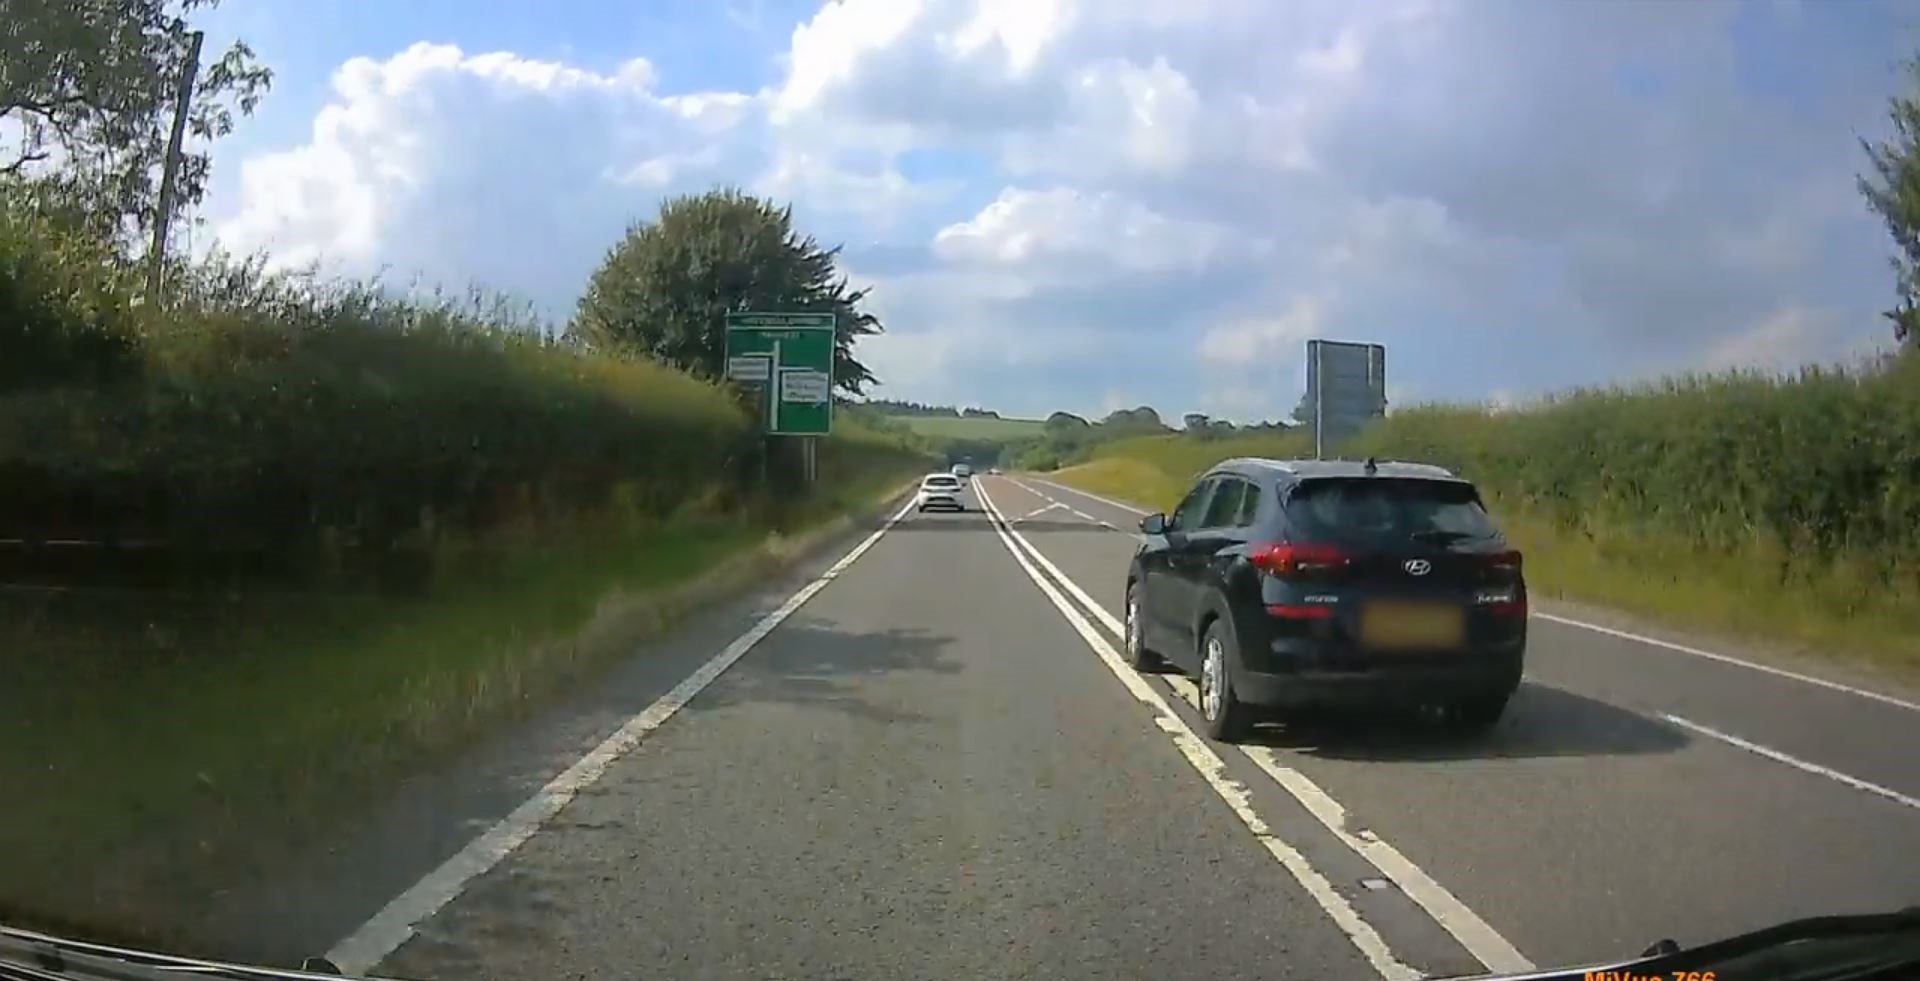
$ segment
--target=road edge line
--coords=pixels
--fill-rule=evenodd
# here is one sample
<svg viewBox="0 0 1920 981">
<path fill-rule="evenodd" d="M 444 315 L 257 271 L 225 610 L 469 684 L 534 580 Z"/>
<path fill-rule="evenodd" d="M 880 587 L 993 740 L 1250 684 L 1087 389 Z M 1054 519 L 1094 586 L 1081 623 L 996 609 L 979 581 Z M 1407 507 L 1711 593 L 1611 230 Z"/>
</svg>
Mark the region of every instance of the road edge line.
<svg viewBox="0 0 1920 981">
<path fill-rule="evenodd" d="M 1815 676 L 1632 632 L 1604 626 L 1559 615 L 1534 610 L 1533 617 L 1682 653 L 1852 695 L 1914 712 L 1920 712 L 1920 703 Z"/>
<path fill-rule="evenodd" d="M 1822 777 L 1863 792 L 1915 809 L 1920 811 L 1920 799 L 1822 765 L 1793 756 L 1784 752 L 1664 711 L 1658 716 L 1668 723 L 1697 734 L 1706 736 L 1758 756 Z"/>
<path fill-rule="evenodd" d="M 1531 613 L 1532 617 L 1694 656 L 1856 696 L 1920 714 L 1920 702 L 1788 669 L 1773 666 L 1646 635 L 1536 610 Z M 1034 482 L 1058 489 L 1079 494 L 1131 513 L 1144 515 L 1150 512 L 1087 491 L 1033 475 Z"/>
<path fill-rule="evenodd" d="M 584 790 L 600 779 L 611 765 L 622 758 L 865 553 L 912 510 L 912 499 L 820 575 L 816 576 L 688 676 L 648 706 L 500 820 L 391 901 L 324 955 L 349 976 L 366 974 L 415 935 L 417 925 L 437 913 L 462 892 L 468 883 L 498 865 Z"/>
<path fill-rule="evenodd" d="M 1242 745 L 1241 752 L 1299 802 L 1317 820 L 1350 849 L 1374 866 L 1471 955 L 1491 971 L 1503 974 L 1534 971 L 1538 967 L 1487 922 L 1398 849 L 1368 829 L 1349 830 L 1349 811 L 1303 772 L 1285 765 L 1271 747 Z M 1189 678 L 1177 677 L 1165 679 L 1182 699 L 1197 709 L 1198 692 Z"/>
<path fill-rule="evenodd" d="M 1237 746 L 1240 752 L 1277 783 L 1334 836 L 1389 879 L 1472 956 L 1493 972 L 1510 973 L 1533 970 L 1536 966 L 1480 916 L 1396 848 L 1370 831 L 1357 834 L 1347 830 L 1347 809 L 1302 772 L 1281 763 L 1268 747 Z M 1125 637 L 1124 626 L 1011 526 L 1007 531 L 1077 600 L 1106 625 L 1116 637 Z M 1191 705 L 1193 701 L 1170 678 L 1164 682 Z"/>
<path fill-rule="evenodd" d="M 1302 854 L 1283 839 L 1254 811 L 1246 785 L 1225 776 L 1225 763 L 1138 674 L 1127 667 L 1113 647 L 1022 552 L 1021 545 L 1036 551 L 1013 535 L 983 486 L 977 490 L 997 536 L 1026 574 L 1131 694 L 1155 712 L 1154 724 L 1171 738 L 1177 749 L 1269 854 L 1284 867 L 1383 979 L 1390 981 L 1417 981 L 1424 975 L 1394 954 L 1383 938 Z"/>
</svg>

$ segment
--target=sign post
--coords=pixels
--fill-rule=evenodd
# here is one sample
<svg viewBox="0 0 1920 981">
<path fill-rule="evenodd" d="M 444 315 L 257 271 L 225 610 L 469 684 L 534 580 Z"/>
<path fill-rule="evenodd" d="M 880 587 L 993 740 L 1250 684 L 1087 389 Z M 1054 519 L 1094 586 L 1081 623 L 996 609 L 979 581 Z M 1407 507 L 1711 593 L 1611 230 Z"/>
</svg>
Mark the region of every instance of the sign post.
<svg viewBox="0 0 1920 981">
<path fill-rule="evenodd" d="M 1327 445 L 1350 438 L 1369 422 L 1385 415 L 1385 350 L 1383 345 L 1331 341 L 1314 339 L 1307 342 L 1307 397 L 1314 433 L 1314 457 L 1322 460 Z"/>
<path fill-rule="evenodd" d="M 830 434 L 836 321 L 833 312 L 729 312 L 726 322 L 726 366 L 729 379 L 754 387 L 759 392 L 765 433 L 769 436 L 806 436 L 802 449 L 803 478 L 810 484 L 816 478 L 814 437 Z"/>
</svg>

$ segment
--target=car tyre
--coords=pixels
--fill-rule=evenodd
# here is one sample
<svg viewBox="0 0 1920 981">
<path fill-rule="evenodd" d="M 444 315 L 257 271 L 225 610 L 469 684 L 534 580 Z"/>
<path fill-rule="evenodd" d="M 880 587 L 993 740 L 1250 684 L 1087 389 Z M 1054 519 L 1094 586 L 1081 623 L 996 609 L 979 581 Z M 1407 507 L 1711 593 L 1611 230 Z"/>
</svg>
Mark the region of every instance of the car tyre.
<svg viewBox="0 0 1920 981">
<path fill-rule="evenodd" d="M 1502 717 L 1512 694 L 1509 690 L 1464 697 L 1446 706 L 1444 719 L 1448 728 L 1463 734 L 1479 734 L 1492 729 Z"/>
<path fill-rule="evenodd" d="M 1138 582 L 1128 584 L 1126 592 L 1124 634 L 1126 659 L 1129 665 L 1143 673 L 1153 673 L 1163 669 L 1164 662 L 1160 655 L 1144 646 L 1144 625 L 1140 615 L 1143 589 Z"/>
<path fill-rule="evenodd" d="M 1253 719 L 1253 708 L 1240 700 L 1232 685 L 1230 665 L 1238 656 L 1237 646 L 1231 630 L 1223 621 L 1217 619 L 1208 626 L 1201 643 L 1200 707 L 1207 735 L 1215 740 L 1231 743 L 1244 738 L 1250 729 Z"/>
</svg>

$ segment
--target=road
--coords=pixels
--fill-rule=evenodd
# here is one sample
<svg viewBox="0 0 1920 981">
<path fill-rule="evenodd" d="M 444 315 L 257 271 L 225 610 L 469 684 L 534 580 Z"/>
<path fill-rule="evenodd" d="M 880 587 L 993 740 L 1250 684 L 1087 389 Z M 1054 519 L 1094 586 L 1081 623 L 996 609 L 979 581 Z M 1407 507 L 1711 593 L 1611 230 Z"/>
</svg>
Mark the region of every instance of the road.
<svg viewBox="0 0 1920 981">
<path fill-rule="evenodd" d="M 404 978 L 903 978 L 1002 977 L 1407 978 L 1624 958 L 1663 936 L 1693 943 L 1806 914 L 1887 910 L 1920 900 L 1920 704 L 1537 615 L 1525 683 L 1498 729 L 1471 741 L 1369 719 L 1316 729 L 1272 728 L 1240 748 L 1204 741 L 1185 678 L 1135 675 L 1117 660 L 1120 605 L 1135 513 L 1033 477 L 981 476 L 968 514 L 900 514 L 779 595 L 697 624 L 624 685 L 625 724 L 593 729 L 593 751 L 539 770 L 462 800 L 461 821 L 360 879 L 362 909 L 347 903 L 301 922 L 352 925 L 330 952 L 344 967 Z"/>
</svg>

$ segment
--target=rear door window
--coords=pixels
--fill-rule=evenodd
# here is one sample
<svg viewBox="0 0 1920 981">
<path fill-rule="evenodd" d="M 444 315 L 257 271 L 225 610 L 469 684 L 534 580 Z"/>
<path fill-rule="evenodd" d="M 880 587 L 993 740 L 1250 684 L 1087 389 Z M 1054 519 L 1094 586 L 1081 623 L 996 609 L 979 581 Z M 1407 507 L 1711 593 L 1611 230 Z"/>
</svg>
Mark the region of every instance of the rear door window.
<svg viewBox="0 0 1920 981">
<path fill-rule="evenodd" d="M 1221 477 L 1208 504 L 1202 527 L 1210 529 L 1231 527 L 1235 525 L 1249 487 L 1245 480 L 1233 477 Z"/>
<path fill-rule="evenodd" d="M 1418 543 L 1433 544 L 1494 539 L 1500 536 L 1471 485 L 1459 482 L 1394 478 L 1344 478 L 1304 481 L 1291 495 L 1286 508 L 1288 519 L 1312 537 L 1388 547 Z"/>
<path fill-rule="evenodd" d="M 1234 523 L 1236 527 L 1244 528 L 1253 526 L 1257 520 L 1262 496 L 1265 492 L 1263 487 L 1257 484 L 1248 483 L 1240 510 Z"/>
</svg>

